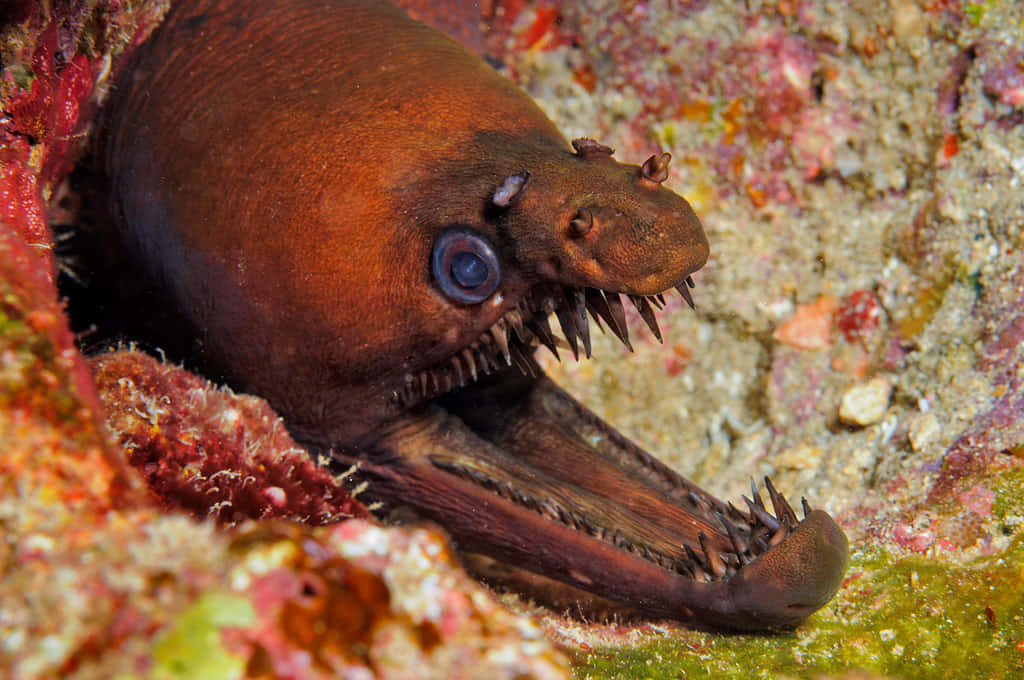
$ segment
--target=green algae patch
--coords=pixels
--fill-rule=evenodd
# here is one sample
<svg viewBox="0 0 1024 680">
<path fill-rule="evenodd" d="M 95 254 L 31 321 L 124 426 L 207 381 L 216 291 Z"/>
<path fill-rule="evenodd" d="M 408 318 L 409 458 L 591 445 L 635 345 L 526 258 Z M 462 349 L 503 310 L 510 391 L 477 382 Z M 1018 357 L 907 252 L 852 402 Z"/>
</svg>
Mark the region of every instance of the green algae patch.
<svg viewBox="0 0 1024 680">
<path fill-rule="evenodd" d="M 857 555 L 851 567 L 851 578 L 836 601 L 794 632 L 770 636 L 737 636 L 684 632 L 659 642 L 624 650 L 596 650 L 576 671 L 576 678 L 591 680 L 609 678 L 740 678 L 808 678 L 855 668 L 898 678 L 1018 678 L 1024 674 L 1024 549 L 1024 541 L 1018 539 L 1001 555 L 979 559 L 964 567 L 949 567 L 918 556 L 893 560 L 880 551 Z"/>
<path fill-rule="evenodd" d="M 224 628 L 249 626 L 255 621 L 255 614 L 251 604 L 246 598 L 220 593 L 208 593 L 203 595 L 180 616 L 176 624 L 166 632 L 156 644 L 153 655 L 154 667 L 152 677 L 162 680 L 186 679 L 191 680 L 221 680 L 243 677 L 246 660 L 229 652 L 222 643 L 221 633 Z"/>
<path fill-rule="evenodd" d="M 1024 487 L 1024 469 L 1013 469 L 995 477 L 988 481 L 988 485 L 994 493 L 992 508 L 992 519 L 1002 524 L 998 530 L 1008 535 L 1013 533 L 1015 524 L 1018 531 L 1024 532 L 1024 496 L 1021 492 Z M 1006 453 L 1012 457 L 1019 457 L 1013 448 Z"/>
<path fill-rule="evenodd" d="M 1023 501 L 1018 490 L 1024 485 L 1024 472 L 1013 469 L 986 481 L 995 494 L 992 514 L 985 522 L 992 530 L 981 544 L 989 554 L 974 556 L 977 547 L 931 555 L 897 555 L 883 546 L 862 545 L 852 556 L 846 581 L 836 599 L 795 631 L 774 635 L 728 635 L 681 631 L 637 647 L 596 649 L 578 665 L 575 676 L 581 680 L 624 678 L 674 679 L 681 678 L 812 678 L 854 669 L 894 678 L 946 679 L 1004 679 L 1024 677 L 1024 528 L 1021 521 Z"/>
</svg>

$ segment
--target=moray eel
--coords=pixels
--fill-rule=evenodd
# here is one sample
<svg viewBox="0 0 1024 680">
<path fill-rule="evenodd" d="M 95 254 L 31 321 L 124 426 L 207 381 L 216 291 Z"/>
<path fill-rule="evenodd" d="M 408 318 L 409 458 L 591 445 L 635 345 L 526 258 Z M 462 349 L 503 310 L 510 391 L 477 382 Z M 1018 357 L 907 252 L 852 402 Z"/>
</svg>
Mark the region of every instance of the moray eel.
<svg viewBox="0 0 1024 680">
<path fill-rule="evenodd" d="M 690 301 L 690 275 L 705 263 L 710 249 L 700 222 L 684 199 L 664 187 L 670 156 L 660 153 L 635 166 L 615 161 L 612 150 L 590 139 L 567 141 L 527 95 L 459 44 L 383 1 L 337 0 L 330 2 L 192 0 L 176 2 L 154 34 L 132 54 L 107 103 L 97 154 L 106 177 L 108 206 L 122 246 L 182 318 L 159 332 L 189 339 L 191 356 L 207 374 L 269 400 L 299 441 L 357 468 L 386 512 L 401 508 L 444 526 L 459 547 L 574 586 L 655 617 L 668 617 L 701 625 L 752 630 L 794 625 L 828 602 L 840 584 L 847 558 L 847 539 L 828 514 L 805 506 L 802 520 L 768 483 L 768 504 L 755 489 L 744 510 L 722 502 L 667 468 L 587 410 L 543 374 L 532 355 L 539 346 L 590 356 L 589 315 L 628 344 L 623 302 L 634 304 L 656 334 L 661 294 L 676 288 Z"/>
</svg>

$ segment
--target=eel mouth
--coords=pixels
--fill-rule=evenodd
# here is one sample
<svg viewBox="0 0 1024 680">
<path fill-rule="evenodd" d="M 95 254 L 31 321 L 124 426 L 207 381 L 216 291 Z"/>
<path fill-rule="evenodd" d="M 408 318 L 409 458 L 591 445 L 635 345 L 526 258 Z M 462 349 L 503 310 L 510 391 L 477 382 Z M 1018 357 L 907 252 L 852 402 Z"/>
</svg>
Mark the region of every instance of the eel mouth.
<svg viewBox="0 0 1024 680">
<path fill-rule="evenodd" d="M 590 287 L 578 288 L 565 285 L 545 283 L 532 288 L 474 341 L 439 364 L 405 375 L 404 386 L 393 394 L 393 401 L 406 408 L 477 381 L 482 377 L 514 367 L 524 375 L 535 378 L 542 372 L 532 353 L 541 344 L 560 360 L 559 348 L 568 349 L 578 361 L 581 349 L 586 358 L 591 358 L 591 339 L 588 312 L 601 330 L 608 329 L 632 352 L 623 297 L 630 302 L 658 341 L 664 341 L 654 312 L 665 307 L 664 294 L 646 295 L 623 294 Z M 691 291 L 695 284 L 691 275 L 675 287 L 691 309 L 696 308 Z M 555 334 L 548 320 L 554 314 L 562 331 L 561 338 Z"/>
<path fill-rule="evenodd" d="M 767 477 L 762 492 L 753 481 L 741 508 L 720 500 L 670 469 L 580 404 L 544 375 L 532 354 L 542 344 L 558 356 L 560 346 L 589 357 L 591 348 L 587 315 L 630 347 L 622 293 L 549 284 L 534 287 L 474 342 L 439 365 L 409 376 L 398 399 L 409 408 L 357 458 L 335 450 L 334 456 L 359 466 L 357 477 L 370 482 L 366 495 L 381 503 L 380 511 L 403 516 L 402 508 L 443 525 L 461 549 L 583 589 L 649 616 L 672 618 L 710 627 L 756 630 L 793 626 L 827 603 L 839 589 L 849 553 L 846 537 L 830 516 L 802 500 L 802 519 Z M 663 296 L 627 296 L 658 340 L 662 339 L 653 310 L 664 306 Z M 675 287 L 693 308 L 690 277 Z M 556 336 L 547 318 L 556 316 L 564 337 Z"/>
</svg>

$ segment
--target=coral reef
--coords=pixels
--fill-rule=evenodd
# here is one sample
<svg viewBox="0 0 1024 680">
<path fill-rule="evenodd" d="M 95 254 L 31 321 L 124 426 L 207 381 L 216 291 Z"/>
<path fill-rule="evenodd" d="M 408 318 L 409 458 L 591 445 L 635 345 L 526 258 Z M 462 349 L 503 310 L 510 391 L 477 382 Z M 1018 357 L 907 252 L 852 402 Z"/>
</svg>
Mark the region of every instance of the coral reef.
<svg viewBox="0 0 1024 680">
<path fill-rule="evenodd" d="M 578 677 L 1018 677 L 1024 670 L 1021 563 L 1024 526 L 1024 384 L 1021 379 L 1024 134 L 1024 11 L 1017 2 L 795 0 L 740 3 L 592 0 L 582 3 L 507 1 L 489 6 L 485 51 L 535 96 L 569 136 L 596 136 L 629 161 L 666 149 L 676 157 L 669 183 L 691 199 L 709 231 L 713 260 L 696 277 L 697 315 L 671 300 L 660 318 L 667 346 L 637 339 L 628 358 L 616 342 L 594 337 L 596 362 L 548 365 L 583 401 L 717 494 L 734 499 L 763 474 L 839 516 L 855 549 L 850 574 L 836 601 L 795 632 L 774 636 L 721 636 L 656 622 L 586 622 L 505 598 L 539 618 L 547 634 L 572 655 Z M 163 3 L 56 2 L 47 14 L 37 3 L 15 3 L 14 21 L 0 30 L 3 67 L 0 148 L 0 514 L 8 541 L 0 545 L 0 665 L 20 676 L 264 676 L 317 677 L 365 670 L 398 677 L 407 671 L 514 674 L 500 663 L 515 651 L 522 674 L 559 678 L 560 661 L 529 623 L 509 617 L 448 565 L 444 543 L 427 531 L 386 532 L 361 520 L 322 529 L 248 517 L 309 518 L 314 524 L 361 511 L 328 474 L 299 460 L 277 422 L 256 400 L 219 391 L 181 370 L 132 353 L 95 361 L 115 438 L 106 438 L 89 369 L 75 350 L 54 291 L 46 206 L 78 145 L 110 61 L 144 36 Z M 273 450 L 297 466 L 253 476 Z M 166 511 L 169 506 L 215 516 L 228 530 Z M 319 623 L 344 617 L 344 630 Z"/>
</svg>

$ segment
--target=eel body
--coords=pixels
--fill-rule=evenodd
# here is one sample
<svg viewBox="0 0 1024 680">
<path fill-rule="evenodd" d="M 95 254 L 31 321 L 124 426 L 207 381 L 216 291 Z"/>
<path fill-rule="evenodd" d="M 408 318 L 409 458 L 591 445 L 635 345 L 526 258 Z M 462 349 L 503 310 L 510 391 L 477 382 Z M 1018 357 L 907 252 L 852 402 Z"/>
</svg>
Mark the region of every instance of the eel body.
<svg viewBox="0 0 1024 680">
<path fill-rule="evenodd" d="M 665 467 L 592 414 L 544 376 L 532 356 L 538 345 L 590 355 L 590 315 L 628 343 L 622 300 L 634 304 L 656 332 L 653 310 L 673 287 L 690 299 L 686 281 L 708 258 L 708 242 L 687 201 L 664 187 L 670 156 L 656 154 L 639 166 L 618 163 L 608 148 L 586 138 L 569 144 L 526 94 L 460 45 L 383 1 L 345 0 L 329 2 L 182 0 L 131 58 L 106 107 L 98 154 L 106 174 L 108 206 L 121 243 L 179 318 L 158 328 L 157 338 L 185 338 L 190 356 L 210 375 L 268 399 L 298 439 L 343 461 L 354 461 L 385 509 L 408 509 L 447 528 L 458 546 L 561 581 L 656 616 L 744 630 L 793 625 L 830 600 L 845 570 L 847 538 L 826 513 L 806 508 L 802 521 L 769 484 L 770 505 L 756 491 L 742 511 L 713 497 Z"/>
</svg>

